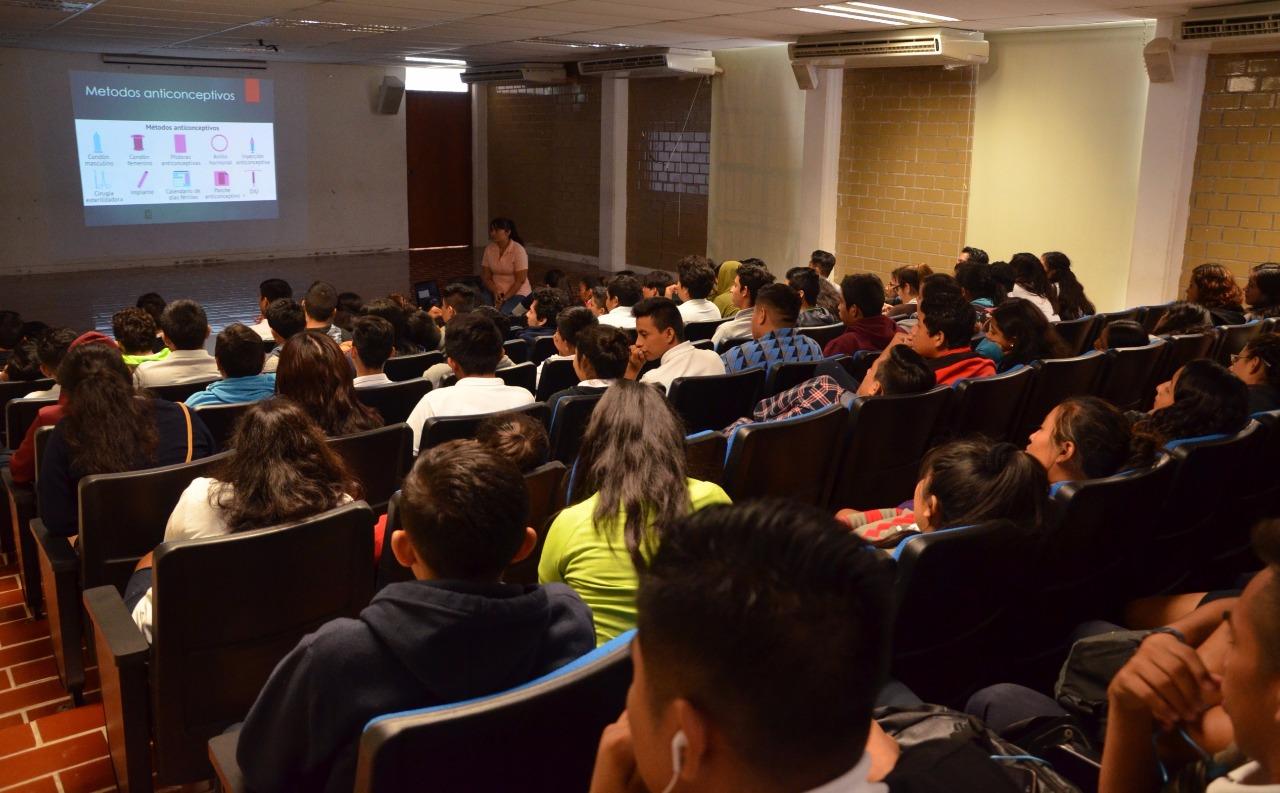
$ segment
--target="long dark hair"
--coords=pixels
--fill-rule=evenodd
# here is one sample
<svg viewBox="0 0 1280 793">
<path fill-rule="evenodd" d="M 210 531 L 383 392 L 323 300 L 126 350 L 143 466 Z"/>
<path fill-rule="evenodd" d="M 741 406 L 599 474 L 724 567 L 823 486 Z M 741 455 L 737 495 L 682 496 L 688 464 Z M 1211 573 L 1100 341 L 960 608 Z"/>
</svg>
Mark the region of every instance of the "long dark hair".
<svg viewBox="0 0 1280 793">
<path fill-rule="evenodd" d="M 293 335 L 282 348 L 277 370 L 277 392 L 300 404 L 328 435 L 339 436 L 376 428 L 383 425 L 383 420 L 377 411 L 360 403 L 355 395 L 352 367 L 336 342 L 325 333 L 317 330 L 308 330 Z"/>
<path fill-rule="evenodd" d="M 490 221 L 489 230 L 502 230 L 508 232 L 511 240 L 524 246 L 524 242 L 517 230 L 514 220 L 504 217 L 495 217 Z"/>
<path fill-rule="evenodd" d="M 997 519 L 1008 519 L 1027 529 L 1036 529 L 1040 524 L 1047 509 L 1048 476 L 1038 461 L 1012 444 L 978 437 L 954 441 L 934 448 L 924 457 L 919 479 L 927 479 L 923 494 L 936 496 L 938 504 L 937 528 L 948 528 Z"/>
<path fill-rule="evenodd" d="M 1131 442 L 1130 424 L 1123 412 L 1105 400 L 1091 396 L 1069 397 L 1059 404 L 1052 435 L 1054 442 L 1060 446 L 1067 442 L 1075 444 L 1075 453 L 1070 465 L 1089 479 L 1108 477 L 1118 472 L 1128 460 Z"/>
<path fill-rule="evenodd" d="M 1250 317 L 1255 318 L 1266 318 L 1280 316 L 1280 265 L 1272 263 L 1265 263 L 1253 268 L 1250 277 L 1250 286 L 1257 291 L 1258 297 L 1257 301 L 1250 306 Z"/>
<path fill-rule="evenodd" d="M 1009 262 L 1014 271 L 1015 284 L 1038 296 L 1048 299 L 1054 308 L 1054 313 L 1057 313 L 1057 303 L 1044 268 L 1039 258 L 1031 253 L 1021 252 L 1014 255 Z"/>
<path fill-rule="evenodd" d="M 651 386 L 628 380 L 618 380 L 607 389 L 594 411 L 584 436 L 577 468 L 579 476 L 584 477 L 586 490 L 598 494 L 593 517 L 597 530 L 606 536 L 615 527 L 620 511 L 624 516 L 623 531 L 627 549 L 637 569 L 643 569 L 665 526 L 690 512 L 691 505 L 687 484 L 683 424 L 663 396 Z"/>
<path fill-rule="evenodd" d="M 158 442 L 152 401 L 136 392 L 129 370 L 117 348 L 103 343 L 87 343 L 69 350 L 59 367 L 58 380 L 67 399 L 66 413 L 60 425 L 70 450 L 73 467 L 84 475 L 129 471 L 155 462 Z"/>
<path fill-rule="evenodd" d="M 1134 462 L 1149 463 L 1160 448 L 1170 441 L 1215 434 L 1232 434 L 1240 431 L 1248 419 L 1248 393 L 1245 384 L 1224 367 L 1212 361 L 1201 359 L 1186 363 L 1175 376 L 1173 402 L 1170 406 L 1154 411 L 1133 425 Z"/>
<path fill-rule="evenodd" d="M 1002 370 L 1018 364 L 1028 364 L 1035 360 L 1068 357 L 1070 352 L 1066 344 L 1041 311 L 1030 301 L 1020 298 L 1010 298 L 994 308 L 988 315 L 1002 333 L 1013 342 L 1013 346 L 1001 359 Z"/>
<path fill-rule="evenodd" d="M 303 408 L 285 397 L 276 397 L 253 404 L 237 423 L 230 456 L 218 467 L 215 477 L 219 483 L 210 490 L 209 502 L 225 511 L 227 525 L 233 532 L 265 527 L 303 519 L 338 506 L 347 495 L 358 499 L 362 494 L 360 486 L 348 471 L 343 461 L 327 443 L 323 432 Z"/>
<path fill-rule="evenodd" d="M 1057 312 L 1062 320 L 1072 320 L 1095 314 L 1096 308 L 1086 295 L 1082 285 L 1071 269 L 1070 259 L 1063 253 L 1055 251 L 1043 253 L 1044 266 L 1048 269 L 1048 280 L 1057 286 Z"/>
</svg>

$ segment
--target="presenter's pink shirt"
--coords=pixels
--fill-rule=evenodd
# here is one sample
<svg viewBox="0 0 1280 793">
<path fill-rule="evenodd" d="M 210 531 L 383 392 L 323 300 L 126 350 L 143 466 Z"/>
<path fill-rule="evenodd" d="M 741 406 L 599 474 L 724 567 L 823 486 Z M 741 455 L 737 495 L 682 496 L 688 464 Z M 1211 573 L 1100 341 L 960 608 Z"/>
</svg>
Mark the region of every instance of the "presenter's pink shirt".
<svg viewBox="0 0 1280 793">
<path fill-rule="evenodd" d="M 495 286 L 508 297 L 513 297 L 509 292 L 515 281 L 515 274 L 524 270 L 526 274 L 524 282 L 516 294 L 523 296 L 531 293 L 531 288 L 527 275 L 529 266 L 527 252 L 521 244 L 511 240 L 504 254 L 500 254 L 497 244 L 492 242 L 487 245 L 483 253 L 482 266 L 490 270 Z"/>
</svg>

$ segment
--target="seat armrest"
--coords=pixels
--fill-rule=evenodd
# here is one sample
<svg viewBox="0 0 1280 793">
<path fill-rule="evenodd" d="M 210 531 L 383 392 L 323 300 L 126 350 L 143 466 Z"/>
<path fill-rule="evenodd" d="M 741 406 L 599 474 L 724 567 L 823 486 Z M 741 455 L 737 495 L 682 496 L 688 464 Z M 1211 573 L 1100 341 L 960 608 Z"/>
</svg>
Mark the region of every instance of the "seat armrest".
<svg viewBox="0 0 1280 793">
<path fill-rule="evenodd" d="M 94 635 L 101 638 L 100 645 L 104 645 L 117 666 L 130 665 L 146 661 L 150 648 L 142 633 L 134 622 L 119 592 L 111 585 L 89 588 L 83 594 L 84 606 L 94 629 Z"/>
<path fill-rule="evenodd" d="M 79 567 L 78 555 L 67 538 L 53 536 L 40 518 L 33 518 L 29 524 L 31 532 L 36 539 L 52 570 L 56 573 L 78 573 Z"/>
<path fill-rule="evenodd" d="M 110 585 L 87 589 L 81 597 L 93 628 L 92 633 L 98 660 L 106 732 L 110 757 L 117 782 L 122 793 L 139 793 L 152 790 L 148 679 L 149 646 L 133 620 L 119 592 Z"/>
<path fill-rule="evenodd" d="M 221 793 L 247 793 L 245 782 L 236 758 L 236 754 L 240 732 L 238 728 L 235 731 L 221 734 L 208 740 L 208 755 L 218 780 Z"/>
</svg>

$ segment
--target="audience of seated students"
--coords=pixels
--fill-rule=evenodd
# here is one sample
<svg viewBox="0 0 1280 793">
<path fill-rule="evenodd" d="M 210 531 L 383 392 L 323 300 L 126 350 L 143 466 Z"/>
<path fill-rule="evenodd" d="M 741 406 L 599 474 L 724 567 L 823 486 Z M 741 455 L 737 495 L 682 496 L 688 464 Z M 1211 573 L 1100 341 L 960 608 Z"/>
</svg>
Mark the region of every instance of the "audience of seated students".
<svg viewBox="0 0 1280 793">
<path fill-rule="evenodd" d="M 337 619 L 308 635 L 276 667 L 247 716 L 238 740 L 237 759 L 248 789 L 265 793 L 300 790 L 337 792 L 352 790 L 360 732 L 371 719 L 388 713 L 466 700 L 509 689 L 548 673 L 589 652 L 593 645 L 591 611 L 564 585 L 515 585 L 500 580 L 507 566 L 528 556 L 536 546 L 536 532 L 528 527 L 529 499 L 521 471 L 502 455 L 470 440 L 447 443 L 420 456 L 402 486 L 399 515 L 404 528 L 391 534 L 391 549 L 399 563 L 411 569 L 415 580 L 390 584 L 380 591 L 356 619 Z"/>
<path fill-rule="evenodd" d="M 503 217 L 496 217 L 491 220 L 489 227 L 489 242 L 484 250 L 481 265 L 481 282 L 493 297 L 493 306 L 505 314 L 511 314 L 524 297 L 529 295 L 532 290 L 528 277 L 529 265 L 527 252 L 513 220 Z"/>
<path fill-rule="evenodd" d="M 891 566 L 819 509 L 780 501 L 762 501 L 734 507 L 713 507 L 671 524 L 639 583 L 637 636 L 632 645 L 633 678 L 624 715 L 603 731 L 590 793 L 760 791 L 827 793 L 1010 793 L 1019 789 L 985 751 L 962 736 L 941 736 L 903 747 L 873 720 L 873 705 L 888 671 L 892 577 Z"/>
<path fill-rule="evenodd" d="M 277 370 L 283 345 L 295 335 L 305 330 L 305 314 L 300 304 L 292 299 L 279 299 L 271 303 L 266 310 L 266 317 L 275 346 L 266 354 L 263 371 L 272 373 Z"/>
<path fill-rule="evenodd" d="M 264 372 L 265 354 L 260 336 L 250 328 L 240 323 L 233 323 L 222 330 L 216 337 L 214 355 L 217 367 L 222 379 L 215 381 L 187 398 L 186 403 L 189 407 L 206 405 L 245 403 L 254 402 L 271 397 L 275 392 L 276 374 Z"/>
<path fill-rule="evenodd" d="M 587 308 L 594 289 L 601 285 L 601 280 L 598 276 L 590 275 L 582 275 L 578 277 L 577 290 L 574 294 L 577 300 L 576 304 Z"/>
<path fill-rule="evenodd" d="M 363 404 L 356 398 L 353 384 L 354 376 L 351 364 L 337 343 L 327 334 L 318 330 L 306 330 L 291 337 L 283 346 L 277 370 L 277 392 L 302 406 L 327 435 L 336 437 L 365 431 L 383 426 L 383 420 L 377 411 Z"/>
<path fill-rule="evenodd" d="M 678 264 L 678 278 L 674 288 L 675 295 L 681 300 L 678 307 L 684 323 L 718 320 L 721 316 L 719 309 L 709 300 L 716 283 L 716 274 L 711 261 L 704 256 L 692 255 L 682 258 Z"/>
<path fill-rule="evenodd" d="M 392 355 L 411 355 L 423 352 L 424 348 L 411 338 L 409 323 L 410 312 L 397 302 L 388 298 L 383 298 L 371 301 L 363 305 L 360 315 L 379 318 L 389 323 L 392 329 L 392 345 L 394 349 Z M 355 323 L 353 319 L 350 331 L 354 340 Z M 434 323 L 428 323 L 432 328 L 433 335 L 438 338 L 438 331 L 434 331 Z"/>
<path fill-rule="evenodd" d="M 591 416 L 574 471 L 575 488 L 592 495 L 558 513 L 546 536 L 538 568 L 540 582 L 566 582 L 592 608 L 598 645 L 634 627 L 637 569 L 642 569 L 660 544 L 663 531 L 672 521 L 711 504 L 730 501 L 719 484 L 687 478 L 683 422 L 659 392 L 642 384 L 619 381 L 607 389 Z"/>
<path fill-rule="evenodd" d="M 165 345 L 159 352 L 154 351 L 158 330 L 156 322 L 146 310 L 135 307 L 124 309 L 113 315 L 112 322 L 113 335 L 123 354 L 123 358 L 127 366 L 134 370 L 141 363 L 166 359 L 173 352 Z"/>
<path fill-rule="evenodd" d="M 1094 343 L 1094 348 L 1101 351 L 1112 349 L 1119 349 L 1141 347 L 1147 346 L 1152 340 L 1141 323 L 1129 320 L 1112 321 L 1103 327 Z"/>
<path fill-rule="evenodd" d="M 739 310 L 734 301 L 733 287 L 736 276 L 741 263 L 736 260 L 724 260 L 716 270 L 716 283 L 712 293 L 713 295 L 712 302 L 720 312 L 721 318 L 728 318 L 736 314 Z"/>
<path fill-rule="evenodd" d="M 1280 317 L 1280 264 L 1268 262 L 1252 268 L 1244 293 L 1249 309 L 1245 319 L 1252 320 Z"/>
<path fill-rule="evenodd" d="M 863 350 L 876 351 L 885 349 L 892 340 L 897 330 L 895 323 L 881 312 L 886 298 L 883 283 L 877 275 L 868 273 L 845 276 L 840 287 L 841 297 L 838 315 L 845 326 L 845 333 L 827 343 L 823 351 L 825 356 L 852 355 Z"/>
<path fill-rule="evenodd" d="M 986 377 L 996 373 L 994 362 L 969 348 L 976 317 L 976 311 L 964 297 L 954 279 L 949 276 L 938 274 L 929 277 L 922 285 L 922 293 L 917 309 L 917 323 L 906 340 L 926 361 L 934 372 L 938 385 L 951 385 L 961 379 Z"/>
<path fill-rule="evenodd" d="M 36 344 L 36 357 L 42 378 L 54 379 L 54 383 L 50 388 L 31 391 L 24 395 L 24 399 L 57 399 L 61 393 L 60 385 L 56 382 L 58 368 L 67 351 L 79 334 L 68 328 L 54 328 L 42 334 Z"/>
<path fill-rule="evenodd" d="M 824 279 L 813 269 L 806 267 L 793 267 L 787 273 L 787 284 L 801 295 L 802 303 L 801 310 L 797 320 L 797 327 L 812 327 L 836 324 L 840 322 L 838 316 L 819 304 L 821 292 L 820 284 Z"/>
<path fill-rule="evenodd" d="M 1056 322 L 1060 320 L 1054 291 L 1039 257 L 1031 253 L 1022 252 L 1014 254 L 1009 263 L 1014 275 L 1014 283 L 1009 293 L 1010 297 L 1025 299 L 1034 304 L 1050 322 Z"/>
<path fill-rule="evenodd" d="M 664 270 L 653 270 L 645 274 L 641 282 L 643 298 L 662 296 L 668 296 L 668 292 L 675 283 L 672 274 Z M 717 319 L 720 316 L 717 311 Z"/>
<path fill-rule="evenodd" d="M 0 364 L 5 363 L 12 351 L 17 345 L 21 338 L 22 319 L 19 313 L 9 310 L 0 310 Z"/>
<path fill-rule="evenodd" d="M 115 473 L 192 461 L 215 452 L 215 441 L 201 420 L 184 405 L 139 393 L 116 345 L 101 334 L 86 334 L 69 350 L 60 367 L 58 378 L 63 387 L 61 419 L 56 423 L 41 458 L 37 490 L 40 515 L 51 535 L 67 537 L 78 534 L 78 485 L 81 478 L 92 474 Z"/>
<path fill-rule="evenodd" d="M 1198 304 L 1208 310 L 1212 318 L 1212 325 L 1224 325 L 1241 324 L 1245 322 L 1243 303 L 1245 295 L 1227 269 L 1220 264 L 1212 263 L 1203 263 L 1192 270 L 1186 293 L 1187 302 Z"/>
<path fill-rule="evenodd" d="M 269 305 L 278 299 L 293 299 L 293 289 L 287 281 L 277 278 L 270 278 L 261 282 L 259 286 L 259 312 L 258 321 L 251 327 L 263 341 L 274 341 L 270 326 L 266 318 L 266 312 Z"/>
<path fill-rule="evenodd" d="M 971 263 L 985 265 L 990 263 L 989 256 L 985 250 L 976 247 L 968 246 L 964 246 L 957 258 L 957 264 L 964 263 Z"/>
<path fill-rule="evenodd" d="M 730 344 L 751 338 L 752 316 L 757 296 L 761 288 L 774 282 L 775 278 L 763 265 L 750 264 L 744 261 L 738 268 L 730 291 L 734 304 L 738 309 L 731 320 L 718 326 L 712 338 L 715 349 L 722 349 Z"/>
<path fill-rule="evenodd" d="M 0 368 L 0 382 L 15 382 L 32 381 L 41 379 L 40 365 L 37 353 L 37 342 L 35 338 L 28 337 L 20 340 L 12 350 L 8 359 Z"/>
<path fill-rule="evenodd" d="M 360 315 L 364 306 L 363 299 L 359 294 L 352 292 L 342 292 L 337 295 L 337 308 L 333 322 L 343 333 L 344 340 L 350 340 L 351 326 L 355 317 Z"/>
<path fill-rule="evenodd" d="M 496 452 L 505 459 L 512 461 L 522 473 L 528 473 L 548 462 L 550 445 L 547 429 L 540 420 L 523 413 L 503 413 L 489 416 L 481 421 L 476 430 L 475 441 Z"/>
<path fill-rule="evenodd" d="M 1083 286 L 1071 269 L 1070 259 L 1062 252 L 1053 251 L 1042 254 L 1041 261 L 1054 293 L 1058 313 L 1062 321 L 1079 319 L 1096 313 L 1095 306 L 1087 297 Z"/>
<path fill-rule="evenodd" d="M 893 318 L 901 318 L 914 314 L 918 303 L 922 283 L 925 278 L 932 274 L 931 268 L 924 264 L 900 266 L 891 272 L 888 294 L 889 298 L 896 298 L 899 302 L 884 313 Z"/>
<path fill-rule="evenodd" d="M 1257 336 L 1248 342 L 1241 352 L 1232 356 L 1230 371 L 1248 387 L 1248 412 L 1253 413 L 1280 410 L 1280 334 L 1268 333 Z"/>
<path fill-rule="evenodd" d="M 1253 533 L 1253 548 L 1266 567 L 1251 580 L 1225 615 L 1226 639 L 1215 664 L 1171 632 L 1149 634 L 1110 681 L 1099 793 L 1154 793 L 1160 789 L 1200 793 L 1260 793 L 1280 791 L 1280 710 L 1276 705 L 1280 679 L 1280 524 L 1273 520 L 1260 524 Z M 1220 727 L 1231 736 L 1234 750 L 1194 759 L 1180 770 L 1170 769 L 1168 753 L 1157 754 L 1161 744 L 1152 736 L 1187 734 L 1202 722 L 1202 715 L 1220 709 L 1227 722 Z"/>
<path fill-rule="evenodd" d="M 1039 428 L 1031 434 L 1026 450 L 1046 471 L 1050 485 L 1066 481 L 1104 478 L 1114 475 L 1124 468 L 1130 457 L 1131 437 L 1130 422 L 1123 412 L 1103 399 L 1090 396 L 1078 396 L 1066 399 L 1048 413 Z"/>
<path fill-rule="evenodd" d="M 271 398 L 252 405 L 238 423 L 229 454 L 218 466 L 211 477 L 195 477 L 182 493 L 167 522 L 163 542 L 198 539 L 269 527 L 302 520 L 336 507 L 362 496 L 361 487 L 326 441 L 324 433 L 303 408 L 286 398 Z M 126 589 L 125 603 L 149 643 L 152 639 L 153 592 L 152 585 L 152 557 L 149 553 L 141 559 Z"/>
<path fill-rule="evenodd" d="M 633 380 L 639 378 L 641 382 L 661 386 L 668 391 L 675 378 L 725 374 L 724 361 L 714 351 L 695 348 L 691 342 L 684 340 L 684 327 L 677 306 L 668 298 L 650 298 L 639 302 L 633 308 L 636 325 L 636 343 L 632 346 L 625 378 Z M 644 364 L 656 361 L 660 364 L 656 367 L 641 374 Z"/>
<path fill-rule="evenodd" d="M 525 314 L 527 325 L 516 337 L 524 340 L 531 350 L 537 338 L 552 336 L 556 331 L 556 318 L 566 307 L 566 299 L 561 291 L 547 287 L 540 287 L 532 292 L 529 309 Z"/>
<path fill-rule="evenodd" d="M 430 391 L 415 406 L 407 420 L 413 431 L 413 450 L 417 453 L 424 425 L 429 418 L 495 413 L 525 406 L 533 402 L 533 395 L 525 388 L 508 385 L 495 375 L 500 360 L 503 356 L 502 335 L 492 320 L 476 312 L 456 316 L 446 327 L 445 355 L 447 364 L 457 378 L 455 385 Z"/>
<path fill-rule="evenodd" d="M 536 381 L 540 383 L 544 366 L 547 362 L 573 360 L 576 354 L 577 336 L 583 329 L 600 324 L 595 315 L 587 307 L 574 305 L 564 309 L 555 318 L 555 330 L 552 337 L 557 352 L 546 358 L 538 365 Z"/>
<path fill-rule="evenodd" d="M 337 292 L 333 285 L 323 281 L 314 281 L 308 289 L 301 302 L 306 318 L 306 329 L 322 331 L 339 344 L 348 339 L 347 335 L 333 322 L 337 312 Z"/>
<path fill-rule="evenodd" d="M 1179 301 L 1175 301 L 1169 305 L 1166 311 L 1157 321 L 1153 330 L 1153 335 L 1160 336 L 1197 334 L 1213 330 L 1213 318 L 1207 309 L 1195 303 Z"/>
<path fill-rule="evenodd" d="M 1034 457 L 1011 444 L 978 437 L 954 441 L 932 448 L 922 463 L 911 509 L 889 508 L 864 511 L 845 509 L 839 511 L 836 516 L 850 525 L 861 538 L 880 548 L 892 548 L 911 535 L 1006 518 L 1029 532 L 1040 528 L 1047 507 L 1048 483 L 1045 469 Z"/>
<path fill-rule="evenodd" d="M 609 296 L 607 287 L 600 285 L 592 288 L 591 295 L 586 305 L 592 311 L 595 316 L 600 317 L 609 312 L 608 306 Z"/>
<path fill-rule="evenodd" d="M 158 332 L 161 327 L 161 318 L 167 303 L 162 296 L 154 292 L 150 292 L 142 295 L 137 299 L 135 307 L 145 310 L 152 318 L 154 324 L 157 329 L 157 335 L 152 344 L 152 352 L 159 352 L 167 348 Z"/>
<path fill-rule="evenodd" d="M 1170 380 L 1157 386 L 1152 412 L 1139 415 L 1133 425 L 1134 462 L 1148 464 L 1165 445 L 1173 441 L 1210 435 L 1238 433 L 1248 421 L 1248 390 L 1245 384 L 1224 367 L 1210 360 L 1194 360 L 1181 367 Z"/>
<path fill-rule="evenodd" d="M 599 322 L 626 330 L 635 328 L 635 320 L 632 314 L 632 307 L 642 299 L 640 282 L 634 276 L 618 275 L 609 280 L 606 289 L 607 296 L 604 305 L 606 313 L 599 315 Z"/>
<path fill-rule="evenodd" d="M 553 414 L 558 401 L 565 397 L 600 393 L 625 376 L 630 357 L 630 343 L 624 332 L 614 327 L 603 325 L 594 325 L 582 329 L 577 335 L 577 348 L 573 366 L 579 380 L 577 385 L 555 392 L 546 401 Z"/>
<path fill-rule="evenodd" d="M 735 372 L 754 367 L 764 367 L 767 371 L 782 363 L 819 361 L 823 356 L 822 348 L 815 340 L 798 332 L 795 327 L 801 305 L 801 299 L 798 293 L 788 285 L 775 283 L 762 287 L 757 294 L 751 317 L 751 340 L 731 348 L 721 356 L 727 372 Z"/>
<path fill-rule="evenodd" d="M 1041 311 L 1028 300 L 1020 298 L 1010 298 L 994 308 L 987 315 L 984 325 L 986 338 L 1000 347 L 1001 357 L 997 371 L 1004 372 L 1016 366 L 1024 366 L 1038 360 L 1069 357 L 1070 351 L 1066 344 Z"/>
<path fill-rule="evenodd" d="M 395 331 L 390 322 L 378 316 L 367 315 L 356 318 L 352 326 L 352 345 L 350 355 L 355 371 L 353 386 L 357 389 L 374 386 L 388 385 L 392 382 L 384 372 L 385 361 L 396 354 L 395 339 Z"/>
<path fill-rule="evenodd" d="M 165 344 L 172 352 L 162 359 L 140 363 L 133 371 L 138 386 L 145 387 L 204 382 L 216 379 L 220 376 L 216 360 L 204 347 L 210 329 L 205 311 L 201 305 L 191 300 L 180 299 L 168 304 L 161 315 L 160 326 Z"/>
</svg>

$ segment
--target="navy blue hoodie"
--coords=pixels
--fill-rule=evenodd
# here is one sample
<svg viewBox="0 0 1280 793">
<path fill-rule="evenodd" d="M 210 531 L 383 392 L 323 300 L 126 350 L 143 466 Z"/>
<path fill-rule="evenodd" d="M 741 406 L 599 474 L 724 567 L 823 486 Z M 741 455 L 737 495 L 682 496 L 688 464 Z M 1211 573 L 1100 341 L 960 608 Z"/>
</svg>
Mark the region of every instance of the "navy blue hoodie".
<svg viewBox="0 0 1280 793">
<path fill-rule="evenodd" d="M 412 581 L 387 585 L 355 619 L 337 619 L 309 635 L 276 667 L 244 722 L 236 755 L 249 789 L 259 793 L 282 791 L 352 791 L 360 733 L 369 720 L 386 714 L 464 700 L 513 688 L 552 671 L 595 648 L 595 637 L 590 608 L 566 585 L 481 584 L 455 581 Z"/>
</svg>

